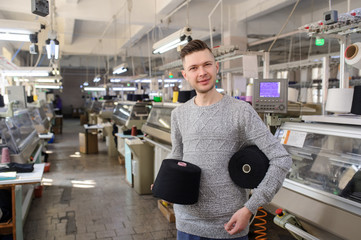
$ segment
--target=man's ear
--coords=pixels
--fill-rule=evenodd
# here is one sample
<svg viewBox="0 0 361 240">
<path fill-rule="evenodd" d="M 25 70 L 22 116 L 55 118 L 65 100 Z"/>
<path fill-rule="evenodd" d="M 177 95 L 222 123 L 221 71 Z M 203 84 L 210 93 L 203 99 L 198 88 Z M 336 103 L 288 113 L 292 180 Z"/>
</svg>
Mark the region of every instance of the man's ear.
<svg viewBox="0 0 361 240">
<path fill-rule="evenodd" d="M 186 76 L 188 75 L 186 74 L 185 70 L 183 70 L 181 71 L 184 78 L 185 79 L 188 81 Z"/>
</svg>

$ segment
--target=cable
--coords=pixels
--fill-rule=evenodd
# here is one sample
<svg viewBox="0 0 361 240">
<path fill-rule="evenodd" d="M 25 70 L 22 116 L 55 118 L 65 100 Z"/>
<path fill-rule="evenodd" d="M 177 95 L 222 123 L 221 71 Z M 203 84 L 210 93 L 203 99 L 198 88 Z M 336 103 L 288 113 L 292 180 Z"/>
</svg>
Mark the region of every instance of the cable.
<svg viewBox="0 0 361 240">
<path fill-rule="evenodd" d="M 254 231 L 255 234 L 257 234 L 259 235 L 254 238 L 257 240 L 266 240 L 267 238 L 267 228 L 265 225 L 267 224 L 267 220 L 263 218 L 265 218 L 268 215 L 266 211 L 262 208 L 264 207 L 259 207 L 258 210 L 258 212 L 264 213 L 261 215 L 257 215 L 256 213 L 255 219 L 259 220 L 258 223 L 253 224 L 260 229 Z"/>
<path fill-rule="evenodd" d="M 291 12 L 286 21 L 279 32 L 270 46 L 268 50 L 268 52 L 270 52 L 274 44 L 275 43 L 282 32 L 287 24 L 290 18 L 293 14 L 296 8 L 300 1 L 301 0 L 297 0 L 297 1 L 294 6 Z"/>
<path fill-rule="evenodd" d="M 20 51 L 22 47 L 24 44 L 24 42 L 22 42 L 21 46 L 20 46 L 14 55 L 11 60 L 12 63 L 13 61 L 17 55 Z"/>
</svg>

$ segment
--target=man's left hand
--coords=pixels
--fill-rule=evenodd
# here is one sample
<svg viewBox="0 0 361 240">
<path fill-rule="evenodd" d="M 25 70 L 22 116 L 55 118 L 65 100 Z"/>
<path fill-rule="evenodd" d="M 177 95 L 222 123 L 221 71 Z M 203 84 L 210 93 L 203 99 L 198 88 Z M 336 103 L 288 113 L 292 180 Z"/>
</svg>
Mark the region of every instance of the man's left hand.
<svg viewBox="0 0 361 240">
<path fill-rule="evenodd" d="M 235 213 L 234 213 L 229 222 L 224 225 L 225 230 L 231 235 L 233 235 L 239 233 L 245 229 L 249 223 L 250 217 L 251 219 L 252 213 L 245 207 L 243 207 Z"/>
</svg>

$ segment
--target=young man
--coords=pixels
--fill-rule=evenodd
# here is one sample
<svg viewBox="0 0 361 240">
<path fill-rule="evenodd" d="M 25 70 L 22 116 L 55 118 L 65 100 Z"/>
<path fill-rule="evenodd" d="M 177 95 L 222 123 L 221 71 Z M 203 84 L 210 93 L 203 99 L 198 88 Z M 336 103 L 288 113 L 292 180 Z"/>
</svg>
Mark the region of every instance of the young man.
<svg viewBox="0 0 361 240">
<path fill-rule="evenodd" d="M 259 207 L 270 202 L 274 195 L 280 188 L 291 165 L 291 158 L 283 147 L 269 131 L 252 107 L 247 103 L 217 92 L 215 87 L 216 77 L 219 67 L 211 51 L 205 43 L 199 40 L 193 40 L 182 49 L 181 54 L 184 69 L 182 73 L 184 77 L 197 92 L 195 97 L 172 111 L 171 129 L 172 141 L 172 151 L 169 158 L 177 159 L 189 162 L 199 166 L 202 170 L 199 197 L 198 203 L 191 205 L 174 205 L 178 239 L 248 239 L 249 221 L 252 214 L 256 213 Z M 241 188 L 232 182 L 228 172 L 228 163 L 233 154 L 241 148 L 249 145 L 257 145 L 266 155 L 270 161 L 269 169 L 264 179 L 249 199 L 249 190 Z"/>
</svg>

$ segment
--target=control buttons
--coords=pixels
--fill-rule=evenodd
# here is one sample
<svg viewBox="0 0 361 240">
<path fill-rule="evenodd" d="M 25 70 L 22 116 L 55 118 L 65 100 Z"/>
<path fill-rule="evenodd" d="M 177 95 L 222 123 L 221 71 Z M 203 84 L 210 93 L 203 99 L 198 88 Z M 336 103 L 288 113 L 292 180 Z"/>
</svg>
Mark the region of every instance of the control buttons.
<svg viewBox="0 0 361 240">
<path fill-rule="evenodd" d="M 279 104 L 279 108 L 281 111 L 285 109 L 285 106 L 281 104 L 280 106 Z"/>
<path fill-rule="evenodd" d="M 284 210 L 280 208 L 276 210 L 275 213 L 280 217 L 282 217 L 284 215 L 283 211 Z"/>
</svg>

